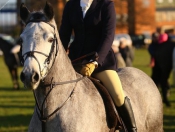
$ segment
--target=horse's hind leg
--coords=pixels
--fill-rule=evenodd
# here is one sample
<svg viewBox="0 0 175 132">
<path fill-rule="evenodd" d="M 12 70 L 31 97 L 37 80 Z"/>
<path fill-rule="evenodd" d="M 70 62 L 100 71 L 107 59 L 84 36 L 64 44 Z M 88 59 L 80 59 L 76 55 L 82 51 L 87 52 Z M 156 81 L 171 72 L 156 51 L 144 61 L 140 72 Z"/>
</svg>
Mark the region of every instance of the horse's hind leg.
<svg viewBox="0 0 175 132">
<path fill-rule="evenodd" d="M 9 66 L 9 72 L 10 72 L 13 84 L 13 88 L 18 90 L 19 88 L 18 77 L 17 68 L 10 68 Z"/>
</svg>

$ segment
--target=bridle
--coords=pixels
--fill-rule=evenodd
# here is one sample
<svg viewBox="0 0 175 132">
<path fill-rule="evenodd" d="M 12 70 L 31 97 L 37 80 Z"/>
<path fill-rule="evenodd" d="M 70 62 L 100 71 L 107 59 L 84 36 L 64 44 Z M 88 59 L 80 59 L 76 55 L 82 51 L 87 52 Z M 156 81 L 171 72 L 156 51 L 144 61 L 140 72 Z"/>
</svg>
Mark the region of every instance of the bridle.
<svg viewBox="0 0 175 132">
<path fill-rule="evenodd" d="M 42 123 L 42 132 L 45 132 L 45 124 L 47 120 L 48 119 L 59 110 L 63 107 L 70 98 L 71 97 L 76 86 L 78 81 L 82 80 L 84 77 L 85 76 L 78 78 L 74 80 L 67 81 L 61 82 L 53 82 L 53 78 L 52 76 L 51 83 L 47 85 L 44 85 L 44 87 L 48 87 L 49 86 L 50 88 L 45 97 L 41 105 L 41 109 L 39 106 L 39 103 L 37 97 L 37 96 L 34 90 L 33 91 L 37 108 L 36 111 L 39 118 Z M 30 20 L 32 21 L 28 21 L 26 25 L 31 22 L 39 23 L 40 22 L 44 22 L 48 24 L 52 27 L 54 28 L 54 36 L 53 43 L 52 43 L 49 55 L 46 54 L 39 51 L 29 51 L 25 53 L 21 56 L 21 63 L 24 64 L 25 60 L 29 57 L 33 57 L 37 62 L 39 66 L 40 74 L 42 78 L 42 82 L 44 82 L 44 78 L 46 77 L 49 72 L 49 70 L 53 67 L 58 51 L 58 43 L 55 31 L 55 26 L 46 21 L 40 20 Z M 73 89 L 70 93 L 70 94 L 67 99 L 63 102 L 61 106 L 57 107 L 52 113 L 46 116 L 44 116 L 44 108 L 45 102 L 47 98 L 55 86 L 60 85 L 68 84 L 70 83 L 76 83 Z M 46 58 L 44 64 L 46 65 L 47 71 L 45 75 L 43 77 L 42 74 L 42 70 L 38 60 L 35 56 L 34 53 L 42 54 L 42 55 L 46 56 Z M 55 48 L 56 46 L 56 52 L 54 58 L 54 59 L 50 68 L 48 68 L 49 65 L 51 61 Z M 21 50 L 22 48 L 22 43 L 21 45 Z"/>
<path fill-rule="evenodd" d="M 29 57 L 33 57 L 37 62 L 39 66 L 40 76 L 41 76 L 41 80 L 45 80 L 44 79 L 49 72 L 49 71 L 52 67 L 55 61 L 58 51 L 58 43 L 55 31 L 55 26 L 46 21 L 36 20 L 31 20 L 27 22 L 26 25 L 32 22 L 37 23 L 41 22 L 45 22 L 45 23 L 50 25 L 53 29 L 54 27 L 54 36 L 53 40 L 49 54 L 49 55 L 46 54 L 39 51 L 29 51 L 25 53 L 22 55 L 21 56 L 21 61 L 22 65 L 24 64 L 25 60 Z M 35 56 L 34 53 L 37 53 L 45 56 L 46 58 L 44 62 L 44 67 L 45 68 L 41 69 L 41 66 L 38 60 Z M 49 69 L 49 65 L 51 61 L 55 48 L 56 46 L 56 51 L 52 63 L 51 67 Z M 43 76 L 43 70 L 46 68 L 47 70 L 46 72 Z M 22 48 L 22 43 L 21 45 L 21 50 Z"/>
</svg>

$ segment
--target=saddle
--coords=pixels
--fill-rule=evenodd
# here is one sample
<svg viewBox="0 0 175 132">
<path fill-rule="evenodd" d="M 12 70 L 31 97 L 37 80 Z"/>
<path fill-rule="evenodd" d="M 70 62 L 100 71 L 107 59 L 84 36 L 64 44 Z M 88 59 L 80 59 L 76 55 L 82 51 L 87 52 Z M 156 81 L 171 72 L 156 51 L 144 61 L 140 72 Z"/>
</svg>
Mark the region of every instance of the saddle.
<svg viewBox="0 0 175 132">
<path fill-rule="evenodd" d="M 105 107 L 107 119 L 107 123 L 109 128 L 110 128 L 110 131 L 108 132 L 115 132 L 115 130 L 120 130 L 125 129 L 125 126 L 117 111 L 115 107 L 115 105 L 108 91 L 107 90 L 104 86 L 104 85 L 101 84 L 100 81 L 94 78 L 90 77 L 88 77 L 94 84 L 99 92 L 103 100 Z"/>
</svg>

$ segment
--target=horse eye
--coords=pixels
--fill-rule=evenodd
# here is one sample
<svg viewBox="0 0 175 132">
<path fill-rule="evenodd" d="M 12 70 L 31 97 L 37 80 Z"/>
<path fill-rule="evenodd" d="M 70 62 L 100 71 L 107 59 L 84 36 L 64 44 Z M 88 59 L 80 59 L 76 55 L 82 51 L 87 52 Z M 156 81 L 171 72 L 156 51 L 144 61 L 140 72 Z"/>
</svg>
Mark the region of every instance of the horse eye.
<svg viewBox="0 0 175 132">
<path fill-rule="evenodd" d="M 50 43 L 52 43 L 54 39 L 52 38 L 51 38 L 47 41 Z"/>
</svg>

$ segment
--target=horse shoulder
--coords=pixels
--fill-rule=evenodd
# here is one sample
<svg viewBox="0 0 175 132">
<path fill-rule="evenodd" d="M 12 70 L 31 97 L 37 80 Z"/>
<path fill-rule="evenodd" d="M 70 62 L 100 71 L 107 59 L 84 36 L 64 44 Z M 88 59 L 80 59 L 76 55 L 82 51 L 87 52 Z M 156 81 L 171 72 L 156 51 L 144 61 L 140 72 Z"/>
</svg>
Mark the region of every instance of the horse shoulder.
<svg viewBox="0 0 175 132">
<path fill-rule="evenodd" d="M 78 82 L 77 86 L 75 89 L 74 93 L 71 98 L 68 105 L 67 104 L 67 108 L 64 109 L 64 113 L 61 114 L 62 118 L 66 126 L 65 128 L 68 129 L 69 132 L 80 132 L 83 130 L 85 130 L 89 132 L 105 132 L 109 131 L 109 128 L 107 127 L 105 110 L 102 98 L 93 84 L 88 78 L 86 78 L 79 82 Z M 69 116 L 65 114 L 65 110 L 71 112 L 69 115 Z M 67 118 L 66 120 L 64 119 L 63 118 Z"/>
</svg>

